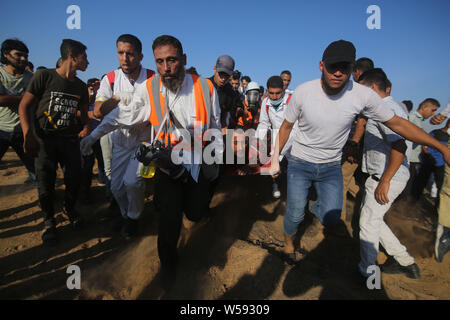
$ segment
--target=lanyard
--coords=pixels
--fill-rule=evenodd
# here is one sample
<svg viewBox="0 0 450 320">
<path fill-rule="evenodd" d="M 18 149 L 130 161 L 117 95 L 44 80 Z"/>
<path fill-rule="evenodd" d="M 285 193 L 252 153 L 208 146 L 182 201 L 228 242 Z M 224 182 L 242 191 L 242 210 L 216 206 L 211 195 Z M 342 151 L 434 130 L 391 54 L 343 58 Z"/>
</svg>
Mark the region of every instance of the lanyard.
<svg viewBox="0 0 450 320">
<path fill-rule="evenodd" d="M 175 97 L 171 103 L 169 103 L 169 98 L 168 89 L 164 86 L 165 92 L 165 105 L 166 113 L 162 123 L 160 126 L 156 136 L 152 137 L 152 144 L 154 143 L 159 136 L 163 128 L 166 126 L 166 131 L 168 131 L 167 121 L 170 115 L 170 112 L 179 98 L 179 93 L 181 88 L 178 89 L 176 94 Z M 152 129 L 152 133 L 153 135 L 153 131 Z"/>
</svg>

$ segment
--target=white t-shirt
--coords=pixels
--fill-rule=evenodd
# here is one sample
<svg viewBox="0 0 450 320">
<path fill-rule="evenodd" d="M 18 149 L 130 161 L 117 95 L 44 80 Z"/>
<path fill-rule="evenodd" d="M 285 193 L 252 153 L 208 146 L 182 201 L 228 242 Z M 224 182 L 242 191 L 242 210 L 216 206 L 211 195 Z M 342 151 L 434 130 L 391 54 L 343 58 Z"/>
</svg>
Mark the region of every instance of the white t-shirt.
<svg viewBox="0 0 450 320">
<path fill-rule="evenodd" d="M 386 122 L 393 117 L 394 113 L 373 90 L 350 80 L 338 95 L 331 96 L 327 95 L 322 88 L 320 78 L 302 84 L 297 87 L 285 113 L 285 119 L 292 123 L 298 122 L 298 126 L 294 133 L 291 154 L 303 160 L 314 163 L 326 163 L 341 160 L 342 149 L 346 142 L 353 122 L 356 116 L 360 114 L 379 122 Z"/>
<path fill-rule="evenodd" d="M 101 81 L 99 89 L 96 96 L 96 102 L 101 101 L 103 102 L 109 99 L 114 95 L 120 92 L 130 92 L 134 93 L 138 86 L 147 80 L 147 69 L 142 67 L 135 84 L 121 69 L 114 70 L 115 76 L 113 90 L 111 87 L 108 77 L 105 75 Z M 151 132 L 148 125 L 143 125 L 140 127 L 136 127 L 131 129 L 127 128 L 121 128 L 113 132 L 112 137 L 114 143 L 128 148 L 132 148 L 141 141 L 146 139 L 148 136 L 140 137 L 140 136 L 149 132 Z M 119 101 L 119 107 L 121 104 Z"/>
<path fill-rule="evenodd" d="M 261 105 L 261 109 L 258 127 L 257 126 L 256 133 L 256 137 L 259 139 L 263 139 L 266 137 L 268 129 L 272 129 L 272 147 L 274 147 L 276 139 L 275 138 L 278 134 L 280 128 L 285 118 L 285 112 L 287 108 L 289 98 L 290 96 L 292 100 L 292 95 L 286 93 L 284 96 L 283 101 L 277 109 L 271 106 L 269 97 L 264 98 Z M 291 131 L 290 137 L 288 141 L 285 145 L 280 155 L 282 156 L 286 154 L 289 150 L 291 146 L 291 142 L 293 134 Z"/>
</svg>

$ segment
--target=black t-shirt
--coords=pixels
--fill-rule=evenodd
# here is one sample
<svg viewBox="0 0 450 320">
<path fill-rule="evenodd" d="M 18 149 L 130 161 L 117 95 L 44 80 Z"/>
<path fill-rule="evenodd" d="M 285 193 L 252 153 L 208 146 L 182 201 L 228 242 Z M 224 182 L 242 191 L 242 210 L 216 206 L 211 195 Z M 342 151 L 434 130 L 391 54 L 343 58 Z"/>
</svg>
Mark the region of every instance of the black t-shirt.
<svg viewBox="0 0 450 320">
<path fill-rule="evenodd" d="M 33 94 L 39 101 L 35 111 L 35 119 L 36 131 L 38 135 L 52 135 L 75 136 L 80 132 L 81 128 L 76 117 L 77 112 L 82 105 L 88 105 L 89 98 L 87 86 L 84 82 L 77 77 L 72 81 L 62 78 L 56 71 L 56 69 L 45 69 L 36 72 L 28 86 L 27 91 Z"/>
<path fill-rule="evenodd" d="M 218 87 L 214 80 L 214 76 L 209 78 L 213 84 L 217 92 L 219 100 L 219 104 L 221 109 L 221 123 L 222 127 L 226 126 L 226 121 L 228 113 L 230 113 L 231 118 L 230 124 L 231 128 L 236 122 L 235 116 L 237 107 L 243 108 L 239 93 L 233 90 L 233 89 L 229 83 L 227 83 L 222 87 Z"/>
</svg>

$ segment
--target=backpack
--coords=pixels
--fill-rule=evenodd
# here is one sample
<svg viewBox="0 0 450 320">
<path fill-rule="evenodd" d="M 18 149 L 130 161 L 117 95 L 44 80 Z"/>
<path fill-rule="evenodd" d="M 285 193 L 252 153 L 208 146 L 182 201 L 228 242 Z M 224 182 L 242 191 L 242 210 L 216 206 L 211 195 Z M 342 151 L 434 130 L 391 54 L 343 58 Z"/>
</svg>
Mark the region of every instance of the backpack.
<svg viewBox="0 0 450 320">
<path fill-rule="evenodd" d="M 114 92 L 115 73 L 115 71 L 117 70 L 110 71 L 107 75 L 108 80 L 112 91 Z M 156 73 L 153 70 L 147 69 L 146 68 L 147 72 L 147 79 L 153 76 Z"/>
<path fill-rule="evenodd" d="M 288 94 L 289 96 L 286 102 L 286 104 L 287 106 L 292 96 L 292 94 Z M 269 106 L 270 105 L 266 104 L 266 110 L 268 116 L 269 114 Z"/>
</svg>

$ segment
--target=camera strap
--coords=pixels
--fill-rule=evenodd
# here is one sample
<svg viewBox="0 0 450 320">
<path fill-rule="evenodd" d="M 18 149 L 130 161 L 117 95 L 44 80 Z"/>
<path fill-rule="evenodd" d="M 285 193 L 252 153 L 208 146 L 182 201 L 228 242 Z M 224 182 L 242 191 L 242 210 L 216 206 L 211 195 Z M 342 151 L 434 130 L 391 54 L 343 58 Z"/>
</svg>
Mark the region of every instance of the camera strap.
<svg viewBox="0 0 450 320">
<path fill-rule="evenodd" d="M 180 90 L 178 90 L 173 100 L 169 101 L 169 97 L 168 90 L 169 89 L 165 88 L 165 107 L 166 111 L 167 111 L 163 120 L 155 137 L 152 138 L 152 144 L 156 141 L 165 126 L 166 128 L 166 132 L 169 133 L 169 128 L 167 124 L 168 119 L 170 118 L 176 128 L 179 129 L 181 135 L 183 139 L 183 141 L 189 141 L 188 137 L 185 136 L 185 130 L 186 130 L 180 122 L 176 117 L 173 111 L 172 111 L 175 104 L 179 98 L 179 94 Z"/>
<path fill-rule="evenodd" d="M 161 132 L 166 125 L 166 123 L 170 115 L 170 112 L 166 112 L 165 116 L 160 126 L 158 131 L 154 137 L 152 137 L 152 141 L 151 144 L 153 145 L 158 138 Z M 168 90 L 166 87 L 165 104 L 165 109 L 170 111 L 169 105 L 168 102 Z M 178 90 L 174 99 L 172 103 L 172 107 L 176 101 L 178 97 L 179 90 Z M 153 134 L 153 129 L 152 132 Z"/>
</svg>

